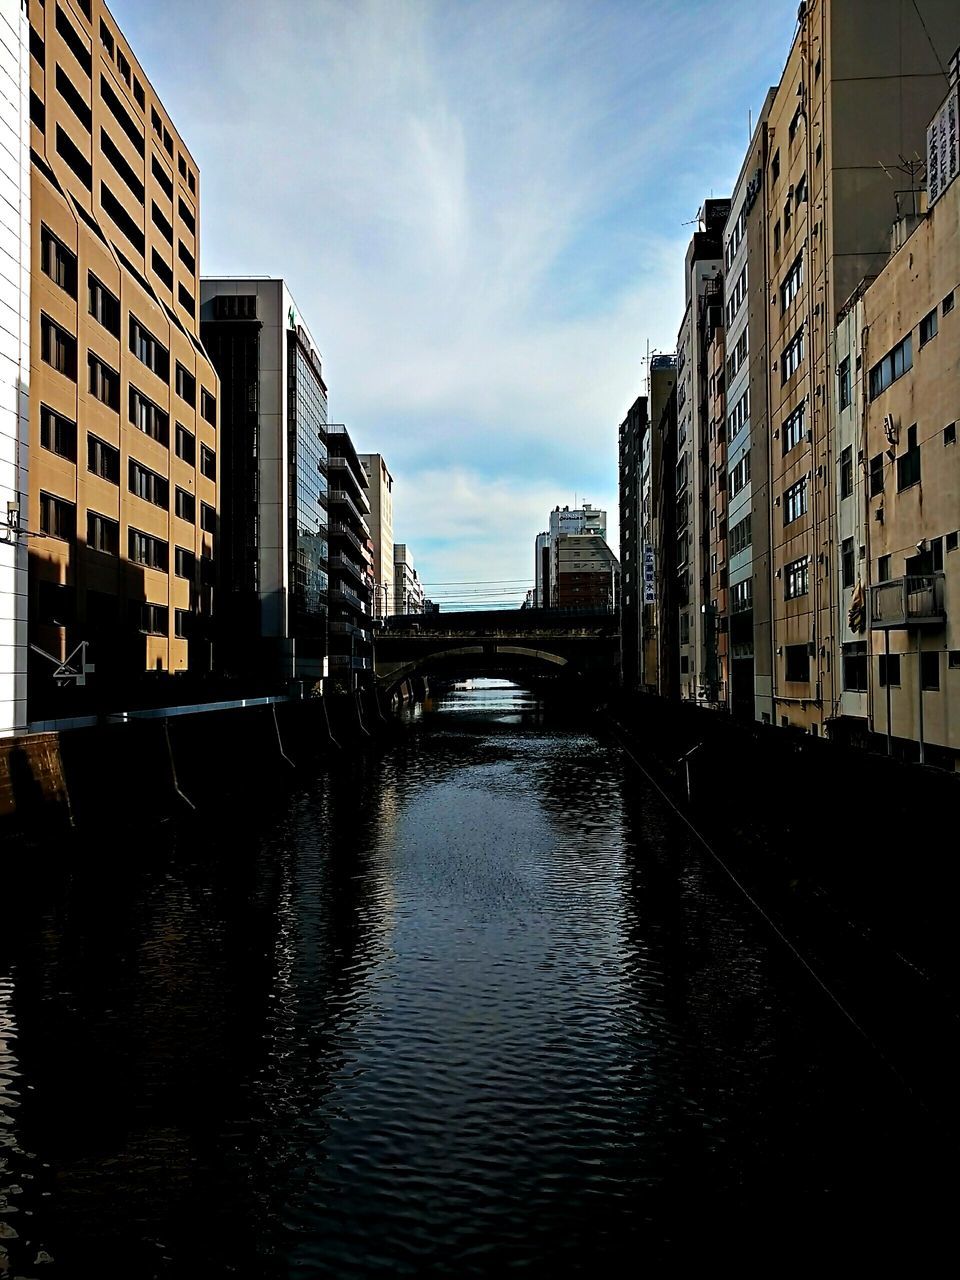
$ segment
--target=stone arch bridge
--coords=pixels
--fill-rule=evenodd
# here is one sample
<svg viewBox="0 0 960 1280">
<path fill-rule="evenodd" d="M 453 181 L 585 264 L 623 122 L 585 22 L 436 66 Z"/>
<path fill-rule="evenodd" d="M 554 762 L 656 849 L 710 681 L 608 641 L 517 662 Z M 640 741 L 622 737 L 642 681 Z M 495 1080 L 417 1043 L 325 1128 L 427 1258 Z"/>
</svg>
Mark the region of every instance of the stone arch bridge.
<svg viewBox="0 0 960 1280">
<path fill-rule="evenodd" d="M 388 619 L 375 640 L 375 666 L 379 686 L 388 698 L 406 681 L 420 677 L 461 679 L 486 676 L 500 676 L 524 684 L 556 686 L 558 693 L 599 695 L 616 685 L 619 672 L 620 636 L 617 616 L 606 610 L 582 609 L 518 609 L 400 616 Z"/>
</svg>

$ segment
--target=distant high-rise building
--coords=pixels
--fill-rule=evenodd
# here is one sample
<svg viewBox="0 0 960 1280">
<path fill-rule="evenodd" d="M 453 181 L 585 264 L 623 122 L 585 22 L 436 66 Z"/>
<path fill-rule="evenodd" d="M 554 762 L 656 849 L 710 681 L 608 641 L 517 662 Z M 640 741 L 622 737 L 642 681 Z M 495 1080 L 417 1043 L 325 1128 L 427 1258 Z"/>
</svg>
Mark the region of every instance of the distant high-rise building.
<svg viewBox="0 0 960 1280">
<path fill-rule="evenodd" d="M 569 534 L 594 534 L 605 540 L 606 533 L 606 513 L 594 507 L 589 503 L 585 503 L 580 507 L 574 508 L 557 506 L 549 513 L 549 531 L 538 534 L 535 543 L 535 579 L 534 596 L 538 607 L 557 607 L 558 597 L 557 575 L 559 571 L 558 550 L 560 537 Z"/>
<path fill-rule="evenodd" d="M 360 460 L 367 476 L 369 501 L 371 509 L 368 521 L 373 546 L 375 587 L 374 592 L 374 617 L 383 618 L 393 612 L 394 598 L 393 525 L 393 478 L 381 454 L 359 454 Z"/>
<path fill-rule="evenodd" d="M 414 565 L 412 553 L 406 543 L 394 543 L 394 612 L 398 614 L 413 614 L 422 613 L 424 608 L 424 589 Z"/>
<path fill-rule="evenodd" d="M 372 670 L 371 621 L 375 588 L 375 550 L 368 523 L 371 512 L 367 474 L 346 427 L 335 423 L 328 430 L 330 478 L 330 669 L 341 687 L 355 688 Z"/>
<path fill-rule="evenodd" d="M 620 567 L 618 561 L 600 533 L 560 533 L 555 542 L 555 606 L 561 608 L 598 608 L 615 610 L 618 604 Z"/>
</svg>

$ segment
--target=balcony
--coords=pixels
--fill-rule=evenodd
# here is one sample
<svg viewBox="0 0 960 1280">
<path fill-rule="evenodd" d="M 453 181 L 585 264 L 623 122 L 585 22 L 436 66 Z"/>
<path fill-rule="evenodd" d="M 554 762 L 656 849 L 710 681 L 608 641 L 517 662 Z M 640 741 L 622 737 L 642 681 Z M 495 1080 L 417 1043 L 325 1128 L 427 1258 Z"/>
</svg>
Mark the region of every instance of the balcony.
<svg viewBox="0 0 960 1280">
<path fill-rule="evenodd" d="M 946 619 L 944 604 L 944 573 L 935 573 L 909 576 L 870 586 L 870 625 L 873 630 L 904 629 L 914 627 L 943 625 Z"/>
<path fill-rule="evenodd" d="M 347 668 L 355 670 L 370 670 L 372 667 L 372 662 L 370 658 L 336 654 L 330 654 L 328 658 L 329 667 Z"/>
<path fill-rule="evenodd" d="M 358 552 L 363 553 L 364 545 L 361 540 L 347 525 L 340 521 L 334 521 L 330 527 L 330 538 L 342 538 L 351 544 Z"/>
<path fill-rule="evenodd" d="M 353 623 L 345 621 L 330 621 L 329 626 L 329 634 L 338 636 L 342 635 L 353 637 L 364 643 L 370 644 L 371 640 L 371 632 L 360 627 Z"/>
<path fill-rule="evenodd" d="M 370 607 L 369 602 L 362 599 L 360 595 L 344 583 L 336 587 L 330 586 L 328 597 L 330 603 L 346 604 L 361 612 L 365 616 L 369 616 Z"/>
<path fill-rule="evenodd" d="M 357 521 L 365 526 L 366 516 L 369 512 L 369 503 L 365 501 L 366 511 L 360 508 L 349 493 L 341 489 L 330 489 L 328 495 L 328 503 L 331 507 L 339 504 L 346 507 L 355 517 Z"/>
<path fill-rule="evenodd" d="M 363 567 L 347 556 L 340 554 L 334 554 L 329 557 L 329 570 L 349 573 L 364 589 L 369 589 Z"/>
</svg>

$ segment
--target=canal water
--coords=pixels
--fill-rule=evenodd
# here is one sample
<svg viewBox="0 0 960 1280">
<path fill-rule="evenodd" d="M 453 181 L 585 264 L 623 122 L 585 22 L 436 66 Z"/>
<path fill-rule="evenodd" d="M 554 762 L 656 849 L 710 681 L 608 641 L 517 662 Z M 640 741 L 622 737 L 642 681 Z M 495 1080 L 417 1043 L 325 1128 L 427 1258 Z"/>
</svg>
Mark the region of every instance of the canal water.
<svg viewBox="0 0 960 1280">
<path fill-rule="evenodd" d="M 581 725 L 554 722 L 528 693 L 479 681 L 412 712 L 404 734 L 379 752 L 337 767 L 283 800 L 258 797 L 209 826 L 124 833 L 45 851 L 0 867 L 0 1275 L 31 1277 L 299 1277 L 663 1274 L 694 1261 L 776 1276 L 799 1267 L 935 1257 L 955 1176 L 932 1123 L 612 743 Z"/>
</svg>

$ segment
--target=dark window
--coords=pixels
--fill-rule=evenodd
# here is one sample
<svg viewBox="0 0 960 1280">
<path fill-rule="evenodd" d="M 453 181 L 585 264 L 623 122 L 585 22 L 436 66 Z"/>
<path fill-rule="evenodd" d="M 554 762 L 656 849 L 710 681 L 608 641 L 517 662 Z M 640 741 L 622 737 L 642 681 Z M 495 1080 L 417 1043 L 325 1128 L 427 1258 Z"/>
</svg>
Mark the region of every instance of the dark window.
<svg viewBox="0 0 960 1280">
<path fill-rule="evenodd" d="M 870 493 L 871 497 L 882 494 L 884 487 L 884 457 L 882 453 L 872 456 L 870 463 Z"/>
<path fill-rule="evenodd" d="M 196 558 L 193 552 L 178 546 L 175 550 L 175 570 L 176 576 L 192 580 L 196 577 Z"/>
<path fill-rule="evenodd" d="M 138 202 L 142 203 L 144 198 L 144 189 L 142 181 L 128 163 L 107 132 L 101 128 L 101 148 L 103 153 L 118 174 L 134 195 Z"/>
<path fill-rule="evenodd" d="M 97 320 L 105 329 L 116 337 L 120 335 L 120 302 L 95 275 L 88 273 L 88 304 L 89 314 Z"/>
<path fill-rule="evenodd" d="M 777 220 L 774 226 L 774 252 L 778 254 L 781 244 L 781 225 L 779 220 Z"/>
<path fill-rule="evenodd" d="M 818 167 L 822 163 L 822 142 L 818 140 L 815 151 L 815 162 Z"/>
<path fill-rule="evenodd" d="M 201 445 L 201 461 L 200 465 L 201 473 L 207 478 L 211 480 L 216 480 L 216 453 L 206 445 Z"/>
<path fill-rule="evenodd" d="M 936 336 L 938 331 L 938 316 L 937 309 L 933 308 L 921 321 L 919 326 L 920 346 L 922 347 Z"/>
<path fill-rule="evenodd" d="M 771 179 L 774 184 L 778 181 L 780 174 L 780 154 L 778 149 L 773 156 L 771 164 Z"/>
<path fill-rule="evenodd" d="M 879 655 L 879 685 L 885 688 L 888 684 L 892 687 L 899 687 L 901 682 L 900 659 L 900 654 Z"/>
<path fill-rule="evenodd" d="M 852 447 L 848 446 L 841 451 L 840 460 L 840 498 L 844 499 L 853 496 L 853 468 Z"/>
<path fill-rule="evenodd" d="M 950 291 L 944 298 L 941 305 L 942 314 L 946 315 L 954 309 L 954 291 Z"/>
<path fill-rule="evenodd" d="M 801 516 L 806 513 L 808 506 L 808 492 L 807 477 L 804 478 L 786 490 L 784 494 L 784 525 L 790 524 Z"/>
<path fill-rule="evenodd" d="M 881 583 L 886 582 L 891 580 L 891 556 L 888 554 L 879 557 L 878 564 L 877 580 Z"/>
<path fill-rule="evenodd" d="M 131 68 L 128 60 L 121 49 L 118 48 L 116 54 L 116 62 L 119 73 L 129 87 L 131 80 Z"/>
<path fill-rule="evenodd" d="M 173 149 L 172 137 L 168 131 L 164 126 L 163 131 L 163 142 L 164 148 L 171 157 L 172 159 Z"/>
<path fill-rule="evenodd" d="M 156 202 L 152 202 L 152 220 L 154 224 L 172 247 L 173 239 L 172 225 L 159 208 Z"/>
<path fill-rule="evenodd" d="M 216 425 L 216 398 L 204 388 L 201 388 L 201 414 L 204 419 L 212 425 Z"/>
<path fill-rule="evenodd" d="M 32 122 L 41 132 L 45 132 L 45 107 L 43 102 L 35 92 L 31 89 L 30 94 L 30 118 Z"/>
<path fill-rule="evenodd" d="M 155 273 L 165 286 L 172 291 L 174 278 L 172 269 L 166 263 L 155 247 L 152 251 L 152 267 Z"/>
<path fill-rule="evenodd" d="M 785 647 L 785 679 L 789 682 L 809 683 L 809 650 L 805 643 L 800 645 L 789 645 Z"/>
<path fill-rule="evenodd" d="M 45 224 L 41 223 L 41 269 L 54 283 L 71 297 L 75 298 L 77 291 L 77 259 L 75 254 L 53 234 Z"/>
<path fill-rule="evenodd" d="M 909 334 L 899 343 L 880 361 L 870 370 L 869 379 L 870 396 L 873 400 L 895 381 L 912 368 L 912 335 Z"/>
<path fill-rule="evenodd" d="M 113 89 L 105 76 L 101 75 L 101 92 L 104 101 L 142 158 L 145 153 L 144 137 L 140 128 Z"/>
<path fill-rule="evenodd" d="M 944 446 L 950 445 L 956 443 L 956 422 L 948 424 L 944 429 L 943 434 L 943 440 Z"/>
<path fill-rule="evenodd" d="M 175 493 L 175 513 L 180 518 L 194 524 L 196 517 L 196 500 L 194 496 L 184 489 L 177 487 Z"/>
<path fill-rule="evenodd" d="M 196 180 L 193 171 L 188 171 L 188 185 L 190 192 L 195 194 L 196 188 Z"/>
<path fill-rule="evenodd" d="M 114 556 L 119 555 L 119 523 L 114 520 L 93 511 L 88 511 L 87 524 L 87 546 L 93 550 Z"/>
<path fill-rule="evenodd" d="M 960 668 L 960 650 L 951 650 L 949 653 L 949 668 L 952 669 Z"/>
<path fill-rule="evenodd" d="M 196 460 L 196 447 L 195 436 L 182 424 L 178 422 L 176 426 L 175 443 L 176 455 L 191 466 L 195 466 Z"/>
<path fill-rule="evenodd" d="M 88 390 L 90 394 L 115 411 L 119 411 L 120 403 L 120 379 L 118 373 L 92 353 L 88 351 Z"/>
<path fill-rule="evenodd" d="M 56 28 L 67 46 L 72 52 L 78 63 L 88 77 L 92 74 L 92 56 L 85 42 L 76 30 L 61 8 L 57 4 L 56 15 Z"/>
<path fill-rule="evenodd" d="M 751 516 L 749 515 L 740 521 L 730 530 L 729 541 L 729 552 L 730 556 L 736 555 L 750 545 L 752 540 L 751 523 Z"/>
<path fill-rule="evenodd" d="M 960 535 L 957 531 L 953 531 L 945 535 L 945 549 L 948 552 L 958 549 L 958 539 L 960 539 Z"/>
<path fill-rule="evenodd" d="M 169 502 L 169 487 L 166 479 L 134 460 L 130 458 L 128 483 L 130 492 L 145 501 L 168 510 Z"/>
<path fill-rule="evenodd" d="M 154 153 L 151 164 L 152 172 L 158 183 L 168 198 L 172 200 L 173 196 L 173 183 L 163 166 Z"/>
<path fill-rule="evenodd" d="M 921 478 L 921 464 L 920 449 L 917 443 L 917 428 L 915 423 L 908 430 L 907 436 L 908 442 L 907 451 L 897 459 L 897 486 L 898 492 L 919 482 Z"/>
<path fill-rule="evenodd" d="M 784 421 L 782 435 L 782 449 L 784 456 L 803 441 L 806 432 L 805 419 L 805 410 L 806 400 L 802 402 L 792 411 Z"/>
<path fill-rule="evenodd" d="M 838 370 L 839 407 L 841 411 L 850 406 L 852 396 L 850 358 L 846 357 L 839 363 Z"/>
<path fill-rule="evenodd" d="M 921 683 L 923 691 L 936 691 L 940 689 L 940 651 L 922 651 L 920 655 L 920 667 Z"/>
<path fill-rule="evenodd" d="M 853 538 L 846 538 L 841 545 L 841 562 L 842 586 L 848 588 L 854 586 L 856 566 L 855 546 Z"/>
<path fill-rule="evenodd" d="M 169 422 L 168 415 L 137 388 L 131 384 L 129 390 L 129 421 L 146 435 L 167 447 L 169 440 Z"/>
<path fill-rule="evenodd" d="M 114 37 L 105 23 L 101 18 L 99 26 L 101 44 L 111 59 L 114 57 Z"/>
<path fill-rule="evenodd" d="M 105 183 L 101 183 L 101 204 L 104 211 L 112 220 L 123 234 L 141 255 L 144 253 L 145 243 L 143 232 Z"/>
<path fill-rule="evenodd" d="M 62 127 L 58 123 L 56 133 L 56 148 L 58 153 L 69 167 L 88 190 L 92 190 L 92 171 L 90 163 Z"/>
<path fill-rule="evenodd" d="M 87 466 L 89 472 L 114 484 L 119 486 L 120 476 L 120 455 L 119 450 L 96 436 L 88 434 L 87 441 Z"/>
<path fill-rule="evenodd" d="M 194 215 L 182 197 L 178 197 L 178 206 L 179 214 L 182 220 L 191 233 L 195 235 L 196 231 Z"/>
<path fill-rule="evenodd" d="M 175 614 L 175 634 L 177 638 L 187 638 L 189 635 L 191 615 L 188 610 L 176 609 Z"/>
<path fill-rule="evenodd" d="M 92 121 L 91 109 L 75 86 L 59 65 L 56 66 L 56 87 L 58 92 L 87 132 L 90 133 Z"/>
<path fill-rule="evenodd" d="M 154 132 L 158 138 L 162 138 L 163 127 L 161 118 L 155 107 L 151 107 L 151 125 Z"/>
<path fill-rule="evenodd" d="M 178 152 L 178 168 L 181 177 L 186 178 L 187 168 L 185 160 L 182 154 Z"/>
<path fill-rule="evenodd" d="M 40 446 L 72 462 L 76 461 L 77 428 L 74 422 L 45 405 L 40 406 Z"/>
<path fill-rule="evenodd" d="M 178 241 L 178 255 L 181 261 L 188 269 L 192 275 L 195 274 L 195 260 L 193 256 L 182 241 Z"/>
<path fill-rule="evenodd" d="M 31 26 L 30 30 L 29 41 L 30 53 L 41 68 L 45 68 L 45 49 L 44 40 L 36 29 Z"/>
<path fill-rule="evenodd" d="M 868 660 L 865 642 L 857 642 L 843 646 L 842 656 L 843 666 L 843 684 L 844 690 L 854 692 L 865 692 L 868 688 Z"/>
<path fill-rule="evenodd" d="M 140 607 L 140 631 L 146 634 L 168 636 L 168 607 L 151 603 L 142 603 Z"/>
<path fill-rule="evenodd" d="M 145 110 L 145 92 L 143 86 L 138 78 L 134 77 L 134 86 L 133 84 L 134 97 L 141 110 Z"/>
<path fill-rule="evenodd" d="M 216 513 L 215 508 L 205 503 L 201 503 L 201 527 L 204 532 L 215 533 L 216 529 Z"/>
<path fill-rule="evenodd" d="M 168 542 L 131 528 L 128 531 L 128 557 L 132 562 L 164 571 L 168 571 Z"/>
<path fill-rule="evenodd" d="M 129 342 L 131 352 L 161 379 L 166 382 L 169 378 L 169 352 L 132 313 L 130 317 Z"/>
<path fill-rule="evenodd" d="M 786 383 L 799 369 L 802 363 L 804 355 L 804 334 L 802 327 L 784 349 L 781 358 L 781 384 Z"/>
<path fill-rule="evenodd" d="M 76 382 L 77 375 L 77 339 L 63 329 L 45 314 L 41 314 L 41 355 L 43 360 L 64 376 Z"/>
<path fill-rule="evenodd" d="M 788 600 L 807 595 L 809 588 L 809 569 L 808 560 L 805 556 L 786 565 L 784 569 L 784 598 Z"/>
<path fill-rule="evenodd" d="M 74 504 L 48 493 L 40 492 L 40 530 L 46 535 L 66 540 L 74 540 L 76 533 L 76 508 Z"/>
<path fill-rule="evenodd" d="M 194 376 L 181 364 L 177 361 L 175 378 L 177 394 L 193 407 L 196 402 L 196 381 Z"/>
<path fill-rule="evenodd" d="M 185 287 L 182 283 L 178 285 L 178 302 L 191 316 L 195 316 L 195 299 Z"/>
</svg>

